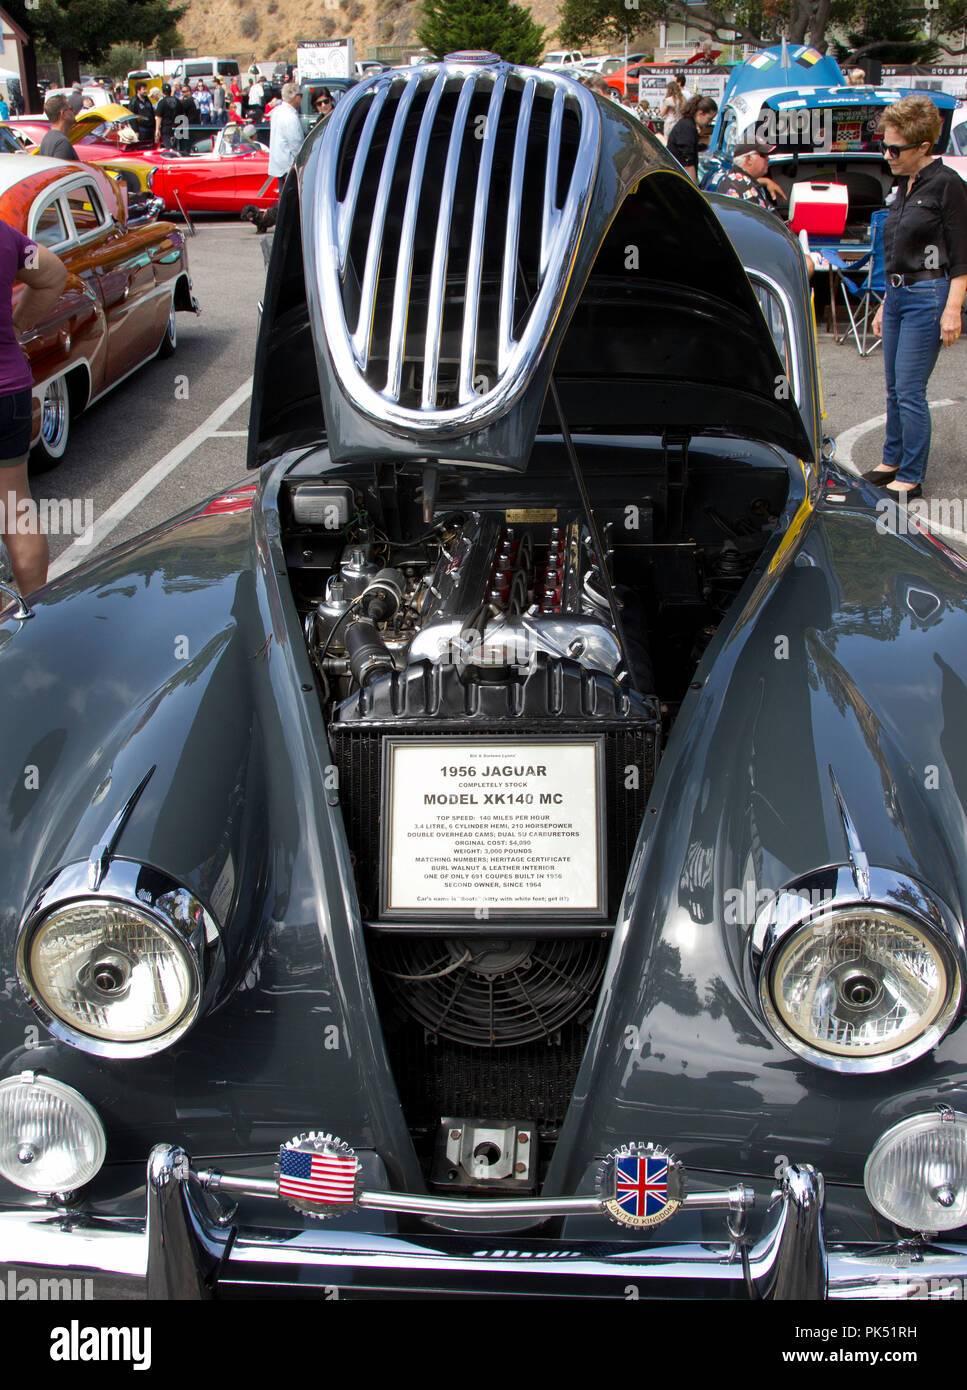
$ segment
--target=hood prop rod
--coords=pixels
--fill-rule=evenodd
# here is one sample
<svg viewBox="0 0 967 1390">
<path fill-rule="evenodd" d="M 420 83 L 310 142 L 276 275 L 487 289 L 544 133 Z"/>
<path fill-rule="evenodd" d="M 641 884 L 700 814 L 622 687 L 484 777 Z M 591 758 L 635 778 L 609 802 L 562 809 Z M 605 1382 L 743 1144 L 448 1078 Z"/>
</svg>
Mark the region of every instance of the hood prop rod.
<svg viewBox="0 0 967 1390">
<path fill-rule="evenodd" d="M 639 695 L 645 693 L 638 689 L 633 664 L 629 658 L 629 647 L 626 639 L 620 604 L 615 591 L 613 578 L 601 532 L 594 514 L 584 476 L 568 426 L 553 375 L 549 387 L 550 395 L 557 415 L 562 437 L 591 534 L 592 542 L 606 581 L 606 595 L 611 616 L 622 654 L 630 686 Z"/>
</svg>

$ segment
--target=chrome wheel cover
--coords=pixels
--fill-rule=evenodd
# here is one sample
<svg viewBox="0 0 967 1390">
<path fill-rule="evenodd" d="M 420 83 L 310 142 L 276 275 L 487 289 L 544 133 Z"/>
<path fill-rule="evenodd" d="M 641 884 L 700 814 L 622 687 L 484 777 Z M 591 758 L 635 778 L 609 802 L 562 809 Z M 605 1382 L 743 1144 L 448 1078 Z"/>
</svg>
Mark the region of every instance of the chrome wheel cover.
<svg viewBox="0 0 967 1390">
<path fill-rule="evenodd" d="M 67 388 L 63 378 L 56 378 L 45 386 L 41 409 L 41 438 L 44 446 L 53 453 L 62 447 L 65 437 L 69 421 Z"/>
</svg>

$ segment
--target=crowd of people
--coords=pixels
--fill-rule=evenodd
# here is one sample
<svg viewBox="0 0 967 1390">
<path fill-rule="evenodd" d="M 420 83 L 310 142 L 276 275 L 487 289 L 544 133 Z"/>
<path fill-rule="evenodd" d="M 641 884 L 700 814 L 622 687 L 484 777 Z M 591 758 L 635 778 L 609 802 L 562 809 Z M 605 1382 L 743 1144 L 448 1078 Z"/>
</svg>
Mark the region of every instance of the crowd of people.
<svg viewBox="0 0 967 1390">
<path fill-rule="evenodd" d="M 961 178 L 932 154 L 941 126 L 940 112 L 928 96 L 906 96 L 884 110 L 880 122 L 884 157 L 896 182 L 886 202 L 885 255 L 888 288 L 872 329 L 883 341 L 887 396 L 887 427 L 882 464 L 864 476 L 903 502 L 920 496 L 929 453 L 930 421 L 925 389 L 942 347 L 949 347 L 961 336 L 962 310 L 967 288 L 967 191 Z M 256 76 L 243 86 L 236 77 L 227 85 L 216 76 L 210 89 L 204 81 L 165 88 L 154 105 L 143 83 L 131 103 L 142 141 L 177 149 L 179 117 L 187 117 L 187 126 L 269 119 L 270 135 L 267 189 L 275 182 L 275 198 L 302 144 L 301 89 L 294 81 L 272 91 Z M 625 99 L 590 74 L 579 78 L 630 110 L 660 138 L 693 180 L 699 182 L 698 150 L 719 109 L 711 96 L 690 93 L 677 79 L 669 82 L 661 101 Z M 715 190 L 782 215 L 788 196 L 768 173 L 773 147 L 756 139 L 735 144 L 730 167 Z M 39 149 L 42 154 L 75 159 L 68 132 L 87 101 L 78 82 L 69 95 L 49 98 L 45 110 L 51 125 Z M 276 210 L 251 207 L 242 212 L 261 232 L 274 224 Z M 332 93 L 324 87 L 313 94 L 314 109 L 322 119 L 333 110 Z M 9 461 L 0 459 L 4 468 L 20 467 L 22 441 L 18 434 Z M 807 271 L 812 278 L 815 262 L 806 250 Z M 857 86 L 863 73 L 855 68 L 849 78 Z M 8 253 L 21 259 L 18 247 Z M 19 561 L 29 570 L 30 558 Z"/>
<path fill-rule="evenodd" d="M 103 79 L 93 79 L 83 86 L 79 81 L 74 83 L 66 99 L 77 116 L 83 111 L 111 103 L 127 105 L 138 118 L 137 130 L 140 143 L 165 144 L 165 136 L 170 138 L 180 117 L 185 117 L 187 125 L 222 127 L 232 122 L 256 124 L 266 119 L 283 100 L 279 86 L 267 82 L 257 75 L 230 78 L 192 79 L 182 83 L 164 82 L 160 88 L 140 82 L 132 98 L 122 84 L 112 85 Z M 103 93 L 103 97 L 96 96 L 94 88 Z"/>
</svg>

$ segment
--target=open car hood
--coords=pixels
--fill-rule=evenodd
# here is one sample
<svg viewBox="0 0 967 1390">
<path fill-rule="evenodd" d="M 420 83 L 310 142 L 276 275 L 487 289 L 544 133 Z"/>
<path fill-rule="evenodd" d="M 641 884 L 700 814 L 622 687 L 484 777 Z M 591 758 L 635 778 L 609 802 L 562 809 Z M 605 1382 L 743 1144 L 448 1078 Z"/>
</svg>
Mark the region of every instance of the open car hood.
<svg viewBox="0 0 967 1390">
<path fill-rule="evenodd" d="M 745 436 L 809 458 L 814 447 L 742 262 L 707 200 L 638 121 L 555 72 L 449 63 L 384 73 L 349 93 L 303 148 L 296 174 L 283 191 L 256 358 L 249 461 L 252 466 L 325 432 L 332 460 L 429 459 L 524 468 L 538 428 L 557 428 L 543 407 L 554 374 L 571 431 Z M 768 255 L 799 256 L 778 224 L 764 235 Z M 304 362 L 308 348 L 316 365 L 312 380 Z"/>
<path fill-rule="evenodd" d="M 112 103 L 83 111 L 77 116 L 71 130 L 71 139 L 75 140 L 91 134 L 99 125 L 112 122 L 133 121 L 137 119 L 129 109 L 118 104 Z"/>
</svg>

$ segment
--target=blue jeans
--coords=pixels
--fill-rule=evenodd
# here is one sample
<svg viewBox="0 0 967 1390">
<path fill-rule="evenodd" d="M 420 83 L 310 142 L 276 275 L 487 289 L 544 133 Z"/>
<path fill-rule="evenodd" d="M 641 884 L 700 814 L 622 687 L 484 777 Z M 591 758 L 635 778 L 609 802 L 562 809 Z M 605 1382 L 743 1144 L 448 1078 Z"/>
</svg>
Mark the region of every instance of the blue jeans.
<svg viewBox="0 0 967 1390">
<path fill-rule="evenodd" d="M 926 470 L 931 436 L 931 420 L 926 398 L 927 383 L 938 358 L 940 347 L 940 323 L 951 283 L 946 277 L 918 282 L 908 287 L 888 287 L 884 304 L 882 334 L 887 400 L 887 418 L 883 462 L 898 467 L 897 480 L 914 484 L 921 483 Z"/>
</svg>

